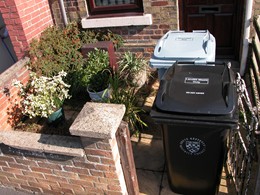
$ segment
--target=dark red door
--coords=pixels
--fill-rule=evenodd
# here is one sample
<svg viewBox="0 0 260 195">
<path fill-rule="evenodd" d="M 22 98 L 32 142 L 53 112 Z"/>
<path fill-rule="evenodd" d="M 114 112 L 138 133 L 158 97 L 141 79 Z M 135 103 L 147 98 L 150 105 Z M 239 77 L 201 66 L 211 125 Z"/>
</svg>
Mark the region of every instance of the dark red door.
<svg viewBox="0 0 260 195">
<path fill-rule="evenodd" d="M 180 22 L 180 29 L 185 31 L 200 30 L 208 29 L 212 35 L 213 34 L 216 39 L 216 43 L 217 47 L 216 52 L 218 58 L 227 58 L 238 59 L 241 36 L 242 21 L 243 7 L 244 0 L 179 0 Z"/>
</svg>

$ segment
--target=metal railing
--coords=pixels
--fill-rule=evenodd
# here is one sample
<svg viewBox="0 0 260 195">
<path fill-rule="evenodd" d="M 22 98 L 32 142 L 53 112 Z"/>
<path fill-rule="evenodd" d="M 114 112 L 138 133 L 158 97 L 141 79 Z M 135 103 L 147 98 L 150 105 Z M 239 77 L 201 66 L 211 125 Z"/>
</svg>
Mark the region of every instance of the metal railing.
<svg viewBox="0 0 260 195">
<path fill-rule="evenodd" d="M 259 155 L 259 134 L 260 134 L 258 126 L 260 110 L 259 93 L 260 95 L 260 75 L 259 71 L 260 63 L 260 17 L 258 16 L 254 18 L 254 24 L 255 34 L 253 38 L 251 46 L 252 46 L 250 61 L 248 65 L 248 73 L 245 77 L 246 83 L 245 85 L 244 80 L 240 79 L 236 80 L 243 83 L 237 83 L 239 95 L 239 114 L 240 118 L 239 129 L 231 131 L 229 137 L 229 150 L 228 154 L 227 165 L 229 172 L 232 177 L 236 190 L 237 194 L 242 195 L 260 195 L 260 169 L 258 157 Z"/>
</svg>

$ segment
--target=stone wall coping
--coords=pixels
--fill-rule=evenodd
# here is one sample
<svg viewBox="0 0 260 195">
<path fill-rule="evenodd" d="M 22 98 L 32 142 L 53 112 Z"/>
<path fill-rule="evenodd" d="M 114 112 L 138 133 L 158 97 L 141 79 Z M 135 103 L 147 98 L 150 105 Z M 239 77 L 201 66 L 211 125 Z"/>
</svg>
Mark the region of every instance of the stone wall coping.
<svg viewBox="0 0 260 195">
<path fill-rule="evenodd" d="M 39 152 L 43 152 L 57 154 L 73 156 L 79 157 L 83 157 L 84 155 L 85 154 L 79 137 L 71 136 L 67 136 L 53 135 L 34 133 L 30 132 L 12 131 L 0 131 L 0 143 L 19 149 L 36 151 Z"/>
<path fill-rule="evenodd" d="M 14 64 L 6 70 L 1 74 L 0 75 L 0 86 L 1 86 L 7 81 L 11 78 L 14 76 L 12 75 L 18 74 L 16 73 L 29 62 L 29 58 L 28 57 L 24 57 L 26 58 L 21 59 Z"/>
<path fill-rule="evenodd" d="M 96 138 L 103 139 L 110 139 L 114 137 L 117 130 L 122 120 L 125 113 L 125 106 L 121 104 L 98 103 L 94 102 L 87 102 L 84 106 L 71 126 L 70 129 L 71 134 L 79 136 Z"/>
</svg>

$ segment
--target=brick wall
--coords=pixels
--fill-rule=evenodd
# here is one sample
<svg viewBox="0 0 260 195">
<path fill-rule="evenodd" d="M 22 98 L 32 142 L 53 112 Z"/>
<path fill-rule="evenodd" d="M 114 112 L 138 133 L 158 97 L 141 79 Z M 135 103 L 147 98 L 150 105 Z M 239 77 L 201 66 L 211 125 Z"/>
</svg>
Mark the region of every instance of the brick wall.
<svg viewBox="0 0 260 195">
<path fill-rule="evenodd" d="M 134 164 L 123 169 L 121 162 L 128 162 L 130 157 L 133 162 L 133 158 L 132 149 L 127 157 L 120 155 L 119 143 L 118 139 L 124 139 L 128 142 L 120 146 L 131 145 L 130 135 L 122 132 L 129 130 L 125 124 L 121 125 L 125 109 L 124 105 L 94 103 L 88 102 L 83 108 L 70 128 L 71 134 L 76 136 L 47 135 L 35 133 L 14 131 L 0 131 L 0 186 L 15 188 L 16 190 L 28 192 L 33 192 L 45 194 L 70 194 L 85 195 L 94 194 L 127 195 L 130 188 L 126 186 L 124 170 L 128 171 L 129 167 L 135 172 L 129 176 L 128 181 L 132 182 L 137 181 Z M 137 193 L 130 195 L 135 195 L 139 194 L 138 186 L 136 186 Z"/>
<path fill-rule="evenodd" d="M 44 29 L 48 26 L 53 25 L 51 14 L 49 7 L 48 0 L 0 0 L 0 10 L 9 33 L 17 58 L 20 59 L 24 56 L 25 51 L 28 47 L 30 42 L 33 38 L 37 38 Z"/>
<path fill-rule="evenodd" d="M 152 14 L 153 20 L 153 25 L 149 26 L 133 26 L 129 27 L 109 28 L 112 31 L 118 34 L 122 35 L 126 42 L 124 47 L 118 52 L 124 52 L 125 50 L 129 50 L 145 57 L 149 59 L 153 51 L 155 45 L 159 38 L 164 34 L 170 29 L 178 29 L 177 14 L 177 8 L 176 1 L 170 0 L 161 1 L 153 0 L 143 0 L 144 8 L 144 12 L 147 13 Z M 85 3 L 81 0 L 65 0 L 65 6 L 68 13 L 67 14 L 69 21 L 75 20 L 79 20 L 87 14 Z M 53 14 L 56 15 L 55 20 L 55 24 L 62 26 L 62 20 L 59 14 L 58 0 L 51 0 L 51 5 Z"/>
<path fill-rule="evenodd" d="M 85 4 L 85 0 L 64 0 L 64 6 L 66 11 L 68 22 L 74 21 L 78 21 L 87 14 L 87 12 Z M 60 27 L 64 27 L 63 19 L 60 11 L 60 7 L 59 0 L 49 0 L 50 7 L 52 11 L 53 16 L 55 25 L 59 26 Z"/>
<path fill-rule="evenodd" d="M 113 140 L 102 140 L 88 139 L 83 142 L 88 145 L 85 149 L 87 153 L 86 156 L 80 157 L 75 157 L 71 156 L 47 153 L 37 152 L 26 150 L 17 149 L 4 145 L 0 145 L 1 152 L 0 159 L 0 185 L 7 187 L 11 187 L 21 191 L 36 192 L 46 194 L 105 194 L 118 195 L 123 194 L 117 172 L 118 166 L 120 166 L 120 157 L 111 151 L 116 151 L 116 142 Z"/>
<path fill-rule="evenodd" d="M 28 82 L 29 76 L 29 72 L 25 66 L 28 61 L 28 59 L 23 59 L 21 60 L 20 60 L 15 64 L 3 73 L 0 76 L 0 131 L 3 130 L 11 130 L 14 125 L 19 121 L 21 115 L 18 102 L 19 98 L 17 95 L 18 90 L 17 88 L 12 86 L 12 81 L 16 79 L 21 81 L 24 83 Z"/>
</svg>

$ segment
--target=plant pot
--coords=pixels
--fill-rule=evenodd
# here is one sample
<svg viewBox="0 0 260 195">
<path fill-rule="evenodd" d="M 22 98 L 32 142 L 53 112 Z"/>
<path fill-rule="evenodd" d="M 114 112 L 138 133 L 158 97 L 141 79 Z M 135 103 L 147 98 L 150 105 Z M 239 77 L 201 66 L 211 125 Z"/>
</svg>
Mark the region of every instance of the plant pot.
<svg viewBox="0 0 260 195">
<path fill-rule="evenodd" d="M 54 124 L 54 123 L 56 124 L 60 122 L 61 120 L 65 118 L 64 113 L 64 111 L 62 107 L 61 108 L 54 112 L 49 116 L 47 120 L 48 120 L 48 124 Z"/>
<path fill-rule="evenodd" d="M 141 71 L 136 74 L 135 75 L 133 79 L 133 82 L 137 89 L 141 88 L 145 83 L 147 79 L 147 73 L 146 69 L 142 69 Z"/>
<path fill-rule="evenodd" d="M 102 91 L 96 92 L 90 91 L 88 86 L 87 88 L 87 91 L 91 99 L 91 100 L 96 101 L 101 101 L 109 98 L 111 94 L 111 92 L 110 85 L 109 87 Z"/>
</svg>

